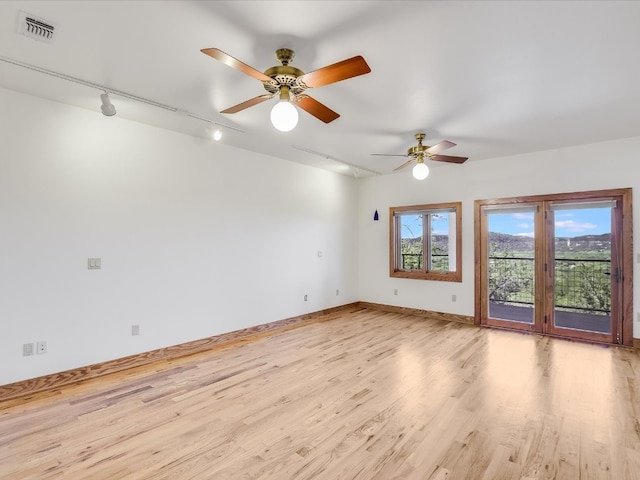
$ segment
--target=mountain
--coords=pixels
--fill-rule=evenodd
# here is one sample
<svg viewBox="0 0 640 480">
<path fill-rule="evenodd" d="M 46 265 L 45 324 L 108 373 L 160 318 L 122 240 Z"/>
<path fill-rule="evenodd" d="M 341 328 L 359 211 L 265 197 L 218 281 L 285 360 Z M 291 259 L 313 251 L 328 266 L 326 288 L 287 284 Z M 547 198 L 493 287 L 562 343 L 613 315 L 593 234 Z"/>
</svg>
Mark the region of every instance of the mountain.
<svg viewBox="0 0 640 480">
<path fill-rule="evenodd" d="M 586 235 L 574 237 L 560 237 L 556 239 L 555 249 L 557 252 L 564 251 L 590 252 L 599 251 L 610 251 L 611 247 L 611 236 L 609 232 L 605 234 L 597 235 Z"/>
<path fill-rule="evenodd" d="M 556 252 L 564 252 L 568 251 L 577 252 L 589 252 L 610 251 L 611 245 L 611 237 L 609 233 L 597 235 L 585 235 L 573 237 L 560 237 L 556 238 L 555 247 Z M 531 237 L 510 235 L 496 232 L 489 232 L 489 239 L 491 244 L 496 246 L 498 251 L 527 252 L 533 251 L 534 247 L 534 239 Z"/>
<path fill-rule="evenodd" d="M 606 252 L 611 250 L 611 235 L 608 233 L 599 235 L 585 235 L 573 237 L 557 237 L 555 247 L 556 252 Z M 533 237 L 513 235 L 495 232 L 489 232 L 489 240 L 498 252 L 532 252 L 534 249 L 534 241 Z M 449 237 L 446 235 L 432 235 L 432 242 L 440 252 L 444 253 L 448 252 L 448 247 Z M 416 251 L 419 251 L 422 241 L 421 237 L 403 239 L 403 243 L 409 251 L 414 244 Z"/>
<path fill-rule="evenodd" d="M 505 251 L 518 252 L 530 252 L 534 250 L 534 241 L 533 237 L 512 235 L 495 232 L 489 232 L 489 241 L 495 250 L 501 252 Z"/>
</svg>

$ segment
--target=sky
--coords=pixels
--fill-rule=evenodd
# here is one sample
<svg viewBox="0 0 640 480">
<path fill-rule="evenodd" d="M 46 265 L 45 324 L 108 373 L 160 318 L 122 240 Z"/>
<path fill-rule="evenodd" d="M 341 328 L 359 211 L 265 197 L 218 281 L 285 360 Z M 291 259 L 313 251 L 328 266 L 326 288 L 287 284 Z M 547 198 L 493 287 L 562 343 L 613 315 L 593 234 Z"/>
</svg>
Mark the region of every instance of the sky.
<svg viewBox="0 0 640 480">
<path fill-rule="evenodd" d="M 588 209 L 580 209 L 562 210 L 554 212 L 555 232 L 555 237 L 573 237 L 585 235 L 596 235 L 611 232 L 611 210 L 607 208 L 590 208 Z M 533 222 L 533 212 L 529 213 L 495 214 L 490 216 L 489 230 L 493 232 L 505 233 L 510 235 L 533 236 L 534 229 Z"/>
<path fill-rule="evenodd" d="M 561 210 L 554 212 L 555 218 L 555 237 L 573 237 L 585 235 L 597 235 L 611 232 L 611 208 L 588 208 L 586 209 L 577 209 Z M 489 231 L 512 235 L 533 237 L 534 228 L 533 221 L 534 212 L 529 213 L 497 214 L 490 214 Z M 418 237 L 422 235 L 421 218 L 413 215 L 405 215 L 403 219 L 403 237 Z M 447 216 L 434 218 L 432 226 L 434 234 L 447 235 L 449 226 Z"/>
<path fill-rule="evenodd" d="M 403 238 L 411 238 L 420 237 L 422 234 L 422 218 L 417 215 L 402 215 L 402 226 L 403 224 L 402 232 Z M 448 235 L 449 231 L 449 222 L 448 215 L 434 215 L 432 223 L 432 233 L 439 235 Z"/>
</svg>

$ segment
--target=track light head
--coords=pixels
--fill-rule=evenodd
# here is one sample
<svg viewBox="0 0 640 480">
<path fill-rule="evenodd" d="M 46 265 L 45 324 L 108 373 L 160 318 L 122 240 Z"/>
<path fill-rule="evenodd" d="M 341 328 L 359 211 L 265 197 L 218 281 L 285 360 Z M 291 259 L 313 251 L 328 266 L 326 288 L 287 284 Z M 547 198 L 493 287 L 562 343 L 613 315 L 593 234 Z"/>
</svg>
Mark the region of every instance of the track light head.
<svg viewBox="0 0 640 480">
<path fill-rule="evenodd" d="M 114 106 L 110 101 L 108 93 L 104 92 L 106 93 L 101 94 L 100 97 L 102 102 L 101 109 L 102 113 L 106 116 L 113 116 L 116 114 L 116 110 Z"/>
<path fill-rule="evenodd" d="M 214 127 L 212 123 L 205 129 L 205 133 L 207 137 L 217 142 L 218 141 L 222 138 L 222 132 Z"/>
</svg>

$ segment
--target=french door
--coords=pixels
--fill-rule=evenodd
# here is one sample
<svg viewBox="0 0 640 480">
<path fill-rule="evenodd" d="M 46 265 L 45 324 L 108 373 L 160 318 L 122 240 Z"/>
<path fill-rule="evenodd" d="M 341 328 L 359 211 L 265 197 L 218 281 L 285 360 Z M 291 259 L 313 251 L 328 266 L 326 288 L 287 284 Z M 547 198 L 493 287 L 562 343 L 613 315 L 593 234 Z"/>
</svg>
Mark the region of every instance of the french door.
<svg viewBox="0 0 640 480">
<path fill-rule="evenodd" d="M 480 201 L 476 201 L 476 323 L 485 325 L 605 343 L 632 345 L 632 288 L 631 189 L 613 190 Z"/>
</svg>

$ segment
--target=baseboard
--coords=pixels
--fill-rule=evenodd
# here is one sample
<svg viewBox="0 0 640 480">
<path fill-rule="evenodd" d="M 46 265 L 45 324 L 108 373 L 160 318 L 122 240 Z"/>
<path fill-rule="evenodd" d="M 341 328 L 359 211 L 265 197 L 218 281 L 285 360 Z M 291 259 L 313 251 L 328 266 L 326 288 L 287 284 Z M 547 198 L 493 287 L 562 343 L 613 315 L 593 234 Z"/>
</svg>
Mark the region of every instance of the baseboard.
<svg viewBox="0 0 640 480">
<path fill-rule="evenodd" d="M 633 348 L 638 349 L 640 350 L 640 338 L 633 338 Z"/>
<path fill-rule="evenodd" d="M 353 303 L 281 320 L 177 345 L 125 357 L 57 373 L 0 386 L 0 403 L 10 400 L 29 400 L 40 394 L 49 393 L 65 386 L 134 368 L 148 365 L 157 362 L 164 362 L 183 357 L 251 341 L 264 336 L 284 331 L 315 322 L 326 321 L 336 317 L 344 312 L 362 308 L 358 303 Z"/>
<path fill-rule="evenodd" d="M 432 311 L 389 305 L 366 302 L 361 301 L 357 304 L 363 308 L 375 309 L 387 312 L 419 316 L 431 319 L 470 324 L 474 324 L 474 317 L 470 316 Z"/>
</svg>

